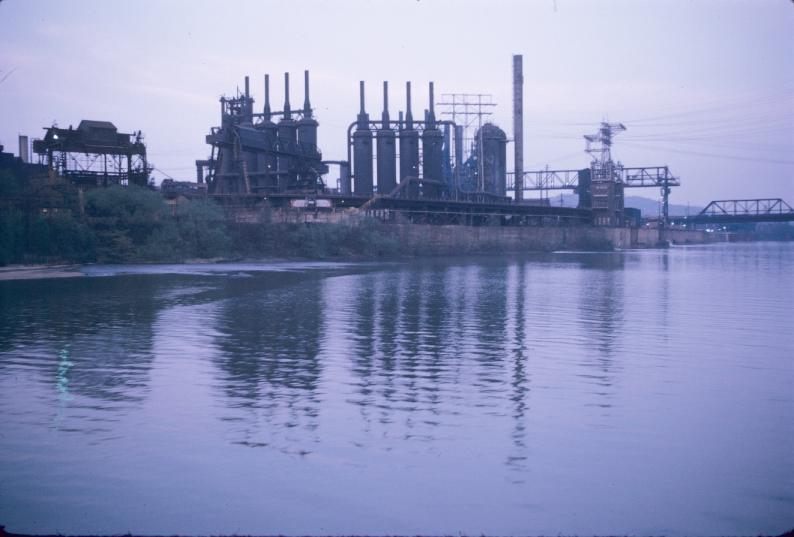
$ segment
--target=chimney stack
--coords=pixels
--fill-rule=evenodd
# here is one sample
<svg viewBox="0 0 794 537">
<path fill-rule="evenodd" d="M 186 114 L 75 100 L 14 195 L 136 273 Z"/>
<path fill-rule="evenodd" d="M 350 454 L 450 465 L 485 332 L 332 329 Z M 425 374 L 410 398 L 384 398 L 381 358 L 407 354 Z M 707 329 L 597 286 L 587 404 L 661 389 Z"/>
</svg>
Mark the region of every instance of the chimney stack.
<svg viewBox="0 0 794 537">
<path fill-rule="evenodd" d="M 514 183 L 515 201 L 520 202 L 523 198 L 523 87 L 523 60 L 522 55 L 513 55 L 513 117 L 514 139 L 514 164 L 515 168 Z"/>
</svg>

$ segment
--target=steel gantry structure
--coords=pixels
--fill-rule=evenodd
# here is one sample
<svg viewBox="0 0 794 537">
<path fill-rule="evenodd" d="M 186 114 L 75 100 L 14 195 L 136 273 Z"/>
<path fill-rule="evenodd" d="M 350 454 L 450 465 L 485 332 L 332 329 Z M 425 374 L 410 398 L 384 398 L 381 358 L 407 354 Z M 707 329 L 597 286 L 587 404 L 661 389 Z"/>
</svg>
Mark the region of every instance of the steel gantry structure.
<svg viewBox="0 0 794 537">
<path fill-rule="evenodd" d="M 579 195 L 579 206 L 585 208 L 599 209 L 599 202 L 594 203 L 593 197 L 602 195 L 610 197 L 609 210 L 623 210 L 623 188 L 642 188 L 653 187 L 660 188 L 662 197 L 662 227 L 666 226 L 669 220 L 669 196 L 672 187 L 681 185 L 680 179 L 672 174 L 668 166 L 625 167 L 621 163 L 612 161 L 611 149 L 613 137 L 627 128 L 622 124 L 602 122 L 599 131 L 595 134 L 584 136 L 586 143 L 585 151 L 593 156 L 589 168 L 556 170 L 545 169 L 523 172 L 520 183 L 522 192 L 532 191 L 571 190 Z M 515 191 L 515 173 L 508 181 L 508 189 Z M 521 197 L 516 193 L 517 200 Z"/>
</svg>

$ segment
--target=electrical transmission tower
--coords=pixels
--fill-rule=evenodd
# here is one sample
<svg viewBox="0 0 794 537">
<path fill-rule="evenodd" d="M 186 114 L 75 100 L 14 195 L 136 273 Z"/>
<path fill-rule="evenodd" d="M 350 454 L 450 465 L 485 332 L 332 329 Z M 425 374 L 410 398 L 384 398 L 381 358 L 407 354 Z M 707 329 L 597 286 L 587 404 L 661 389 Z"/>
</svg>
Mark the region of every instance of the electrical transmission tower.
<svg viewBox="0 0 794 537">
<path fill-rule="evenodd" d="M 457 124 L 463 127 L 463 135 L 464 145 L 468 144 L 470 148 L 474 140 L 474 136 L 469 135 L 470 129 L 475 126 L 478 131 L 482 126 L 484 117 L 492 115 L 491 109 L 497 105 L 493 101 L 492 94 L 466 93 L 453 93 L 441 95 L 441 102 L 436 103 L 439 107 L 443 107 L 441 114 L 447 116 L 451 116 L 451 120 Z"/>
<path fill-rule="evenodd" d="M 591 168 L 593 173 L 593 181 L 616 181 L 615 166 L 612 160 L 611 153 L 612 140 L 614 136 L 627 129 L 622 123 L 615 123 L 601 122 L 600 127 L 597 133 L 584 136 L 586 143 L 585 151 L 592 156 Z M 618 168 L 621 166 L 618 162 Z"/>
</svg>

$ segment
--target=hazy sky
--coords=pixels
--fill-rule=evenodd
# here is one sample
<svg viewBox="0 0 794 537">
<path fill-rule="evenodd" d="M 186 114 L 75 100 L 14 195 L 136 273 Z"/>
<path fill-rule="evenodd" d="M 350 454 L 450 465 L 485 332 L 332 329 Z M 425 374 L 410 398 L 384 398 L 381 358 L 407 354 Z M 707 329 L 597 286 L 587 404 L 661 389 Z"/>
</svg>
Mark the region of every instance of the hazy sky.
<svg viewBox="0 0 794 537">
<path fill-rule="evenodd" d="M 42 127 L 77 125 L 81 119 L 111 120 L 122 131 L 143 130 L 158 182 L 167 174 L 177 179 L 194 180 L 194 160 L 209 155 L 203 136 L 220 121 L 218 96 L 233 94 L 249 73 L 257 108 L 262 107 L 262 74 L 271 73 L 273 104 L 280 109 L 284 71 L 292 73 L 292 107 L 303 103 L 302 71 L 311 69 L 312 99 L 320 125 L 319 143 L 325 159 L 345 158 L 345 130 L 358 111 L 358 80 L 367 81 L 367 111 L 376 118 L 381 110 L 381 81 L 391 81 L 391 114 L 404 107 L 403 82 L 414 82 L 414 111 L 427 107 L 427 81 L 435 81 L 437 95 L 450 92 L 491 93 L 498 104 L 492 119 L 512 137 L 511 54 L 523 53 L 525 78 L 525 169 L 578 168 L 588 165 L 582 134 L 594 132 L 602 119 L 624 123 L 628 130 L 616 138 L 613 154 L 627 166 L 668 164 L 684 183 L 672 196 L 672 202 L 696 204 L 719 198 L 782 197 L 794 204 L 794 4 L 791 0 L 699 1 L 603 1 L 541 0 L 521 2 L 420 0 L 323 2 L 93 1 L 3 0 L 0 11 L 0 143 L 17 153 L 17 134 L 42 135 Z M 657 198 L 655 188 L 631 192 Z"/>
</svg>

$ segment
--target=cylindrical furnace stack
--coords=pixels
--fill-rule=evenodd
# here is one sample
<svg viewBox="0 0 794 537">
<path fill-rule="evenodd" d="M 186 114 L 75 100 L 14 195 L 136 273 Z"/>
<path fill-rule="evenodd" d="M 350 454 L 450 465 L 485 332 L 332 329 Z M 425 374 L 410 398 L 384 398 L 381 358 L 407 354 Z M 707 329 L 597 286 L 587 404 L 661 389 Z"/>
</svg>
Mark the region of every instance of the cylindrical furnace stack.
<svg viewBox="0 0 794 537">
<path fill-rule="evenodd" d="M 313 154 L 317 152 L 317 133 L 318 123 L 312 116 L 313 112 L 310 104 L 309 89 L 309 72 L 307 69 L 304 73 L 305 97 L 303 111 L 303 116 L 297 123 L 297 135 L 301 153 L 306 154 Z M 303 173 L 301 178 L 304 185 L 311 181 L 313 174 L 309 171 Z"/>
<path fill-rule="evenodd" d="M 264 79 L 265 89 L 264 97 L 263 120 L 256 126 L 263 131 L 266 146 L 274 149 L 277 141 L 277 126 L 272 120 L 272 114 L 270 104 L 269 79 L 269 75 L 265 75 Z M 277 160 L 274 152 L 268 151 L 257 153 L 258 165 L 258 171 L 262 174 L 264 178 L 260 180 L 260 185 L 269 189 L 276 189 L 278 185 L 277 174 Z"/>
<path fill-rule="evenodd" d="M 284 152 L 295 154 L 297 147 L 297 123 L 291 118 L 291 110 L 289 100 L 289 73 L 285 73 L 285 99 L 282 119 L 278 122 L 277 131 L 278 140 L 282 153 L 277 157 L 279 191 L 283 191 L 295 184 L 296 180 L 294 169 L 293 157 L 283 154 Z"/>
<path fill-rule="evenodd" d="M 423 166 L 423 178 L 425 182 L 423 185 L 423 197 L 435 198 L 438 197 L 440 184 L 442 179 L 442 164 L 443 136 L 442 132 L 438 129 L 434 112 L 434 86 L 432 81 L 429 85 L 429 109 L 427 113 L 425 127 L 422 134 Z"/>
<path fill-rule="evenodd" d="M 396 156 L 395 133 L 390 124 L 390 118 L 388 108 L 388 82 L 383 81 L 383 102 L 382 123 L 381 127 L 377 132 L 377 182 L 379 194 L 389 194 L 397 187 L 396 168 Z"/>
<path fill-rule="evenodd" d="M 404 182 L 409 178 L 418 178 L 419 148 L 418 137 L 418 133 L 414 127 L 411 106 L 411 82 L 406 82 L 406 105 L 405 122 L 401 126 L 399 143 L 400 155 L 400 183 Z M 415 198 L 418 194 L 418 190 L 416 184 L 407 189 L 408 195 Z"/>
<path fill-rule="evenodd" d="M 371 197 L 373 193 L 373 155 L 372 132 L 369 126 L 369 117 L 365 110 L 365 90 L 364 81 L 360 81 L 360 112 L 357 118 L 357 126 L 353 136 L 353 170 L 355 195 Z"/>
</svg>

